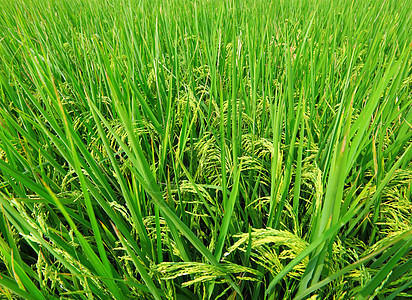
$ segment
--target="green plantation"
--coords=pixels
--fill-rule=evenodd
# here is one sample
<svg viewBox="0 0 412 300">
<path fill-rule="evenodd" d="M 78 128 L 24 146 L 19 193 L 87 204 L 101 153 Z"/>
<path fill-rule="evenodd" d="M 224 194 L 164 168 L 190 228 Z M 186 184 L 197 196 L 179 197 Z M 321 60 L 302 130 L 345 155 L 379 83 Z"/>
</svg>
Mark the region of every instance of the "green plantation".
<svg viewBox="0 0 412 300">
<path fill-rule="evenodd" d="M 0 0 L 0 299 L 200 299 L 250 299 L 412 299 L 412 1 L 402 0 L 353 1 L 323 0 Z"/>
</svg>

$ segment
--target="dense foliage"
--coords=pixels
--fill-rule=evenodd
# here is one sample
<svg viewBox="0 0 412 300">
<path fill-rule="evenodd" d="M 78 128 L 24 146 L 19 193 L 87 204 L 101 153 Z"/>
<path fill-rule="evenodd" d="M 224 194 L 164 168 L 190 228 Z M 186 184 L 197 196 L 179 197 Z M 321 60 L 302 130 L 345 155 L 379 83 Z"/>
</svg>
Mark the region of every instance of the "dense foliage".
<svg viewBox="0 0 412 300">
<path fill-rule="evenodd" d="M 352 299 L 412 297 L 412 54 L 412 2 L 390 0 L 362 1 L 294 0 L 290 1 L 236 0 L 0 0 L 0 294 L 5 299 L 160 299 Z"/>
</svg>

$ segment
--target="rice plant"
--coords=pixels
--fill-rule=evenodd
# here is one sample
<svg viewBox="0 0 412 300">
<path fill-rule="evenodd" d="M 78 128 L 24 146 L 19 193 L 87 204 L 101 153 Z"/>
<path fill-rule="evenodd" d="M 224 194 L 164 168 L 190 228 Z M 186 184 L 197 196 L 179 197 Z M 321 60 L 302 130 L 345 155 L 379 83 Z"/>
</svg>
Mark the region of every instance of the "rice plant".
<svg viewBox="0 0 412 300">
<path fill-rule="evenodd" d="M 0 294 L 2 299 L 378 299 L 412 298 L 412 2 L 404 0 L 351 1 L 173 0 L 0 0 Z"/>
</svg>

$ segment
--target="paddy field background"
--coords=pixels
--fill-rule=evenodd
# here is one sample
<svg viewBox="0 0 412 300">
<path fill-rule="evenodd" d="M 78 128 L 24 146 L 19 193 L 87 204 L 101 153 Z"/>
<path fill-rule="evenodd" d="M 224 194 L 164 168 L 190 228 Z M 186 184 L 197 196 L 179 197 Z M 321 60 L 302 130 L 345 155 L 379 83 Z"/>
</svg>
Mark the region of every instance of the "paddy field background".
<svg viewBox="0 0 412 300">
<path fill-rule="evenodd" d="M 327 1 L 153 0 L 0 0 L 0 299 L 396 299 L 412 298 L 412 1 Z"/>
</svg>

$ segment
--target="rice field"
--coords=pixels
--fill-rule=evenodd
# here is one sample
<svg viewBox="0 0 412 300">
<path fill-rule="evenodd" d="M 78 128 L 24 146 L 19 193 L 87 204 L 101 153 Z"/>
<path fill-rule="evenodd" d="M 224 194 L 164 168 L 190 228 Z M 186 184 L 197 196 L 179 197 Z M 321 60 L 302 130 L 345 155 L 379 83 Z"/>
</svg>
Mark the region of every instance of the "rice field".
<svg viewBox="0 0 412 300">
<path fill-rule="evenodd" d="M 412 1 L 402 0 L 353 1 L 323 0 L 191 0 L 0 0 L 0 299 L 188 299 L 268 299 L 411 299 L 412 295 Z"/>
</svg>

